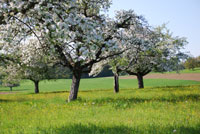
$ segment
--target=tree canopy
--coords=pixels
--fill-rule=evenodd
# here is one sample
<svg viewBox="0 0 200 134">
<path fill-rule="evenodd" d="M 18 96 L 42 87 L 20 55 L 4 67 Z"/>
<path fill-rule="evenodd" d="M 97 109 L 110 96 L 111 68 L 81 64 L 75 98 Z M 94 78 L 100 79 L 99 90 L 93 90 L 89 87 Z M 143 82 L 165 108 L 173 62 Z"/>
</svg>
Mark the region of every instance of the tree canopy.
<svg viewBox="0 0 200 134">
<path fill-rule="evenodd" d="M 3 39 L 4 49 L 19 45 L 21 41 L 27 41 L 31 38 L 37 38 L 45 53 L 54 57 L 61 64 L 68 67 L 73 73 L 73 79 L 69 101 L 76 99 L 78 92 L 81 74 L 85 72 L 89 72 L 94 64 L 109 57 L 111 57 L 122 53 L 126 50 L 119 46 L 115 38 L 118 34 L 118 30 L 122 28 L 129 28 L 130 25 L 134 25 L 135 20 L 140 19 L 140 17 L 135 15 L 132 11 L 124 11 L 119 13 L 115 20 L 108 18 L 101 12 L 108 9 L 111 3 L 109 0 L 98 0 L 94 1 L 90 0 L 75 0 L 71 1 L 67 0 L 59 1 L 46 0 L 28 1 L 19 0 L 17 1 L 1 1 L 0 6 L 1 29 L 2 33 L 1 38 Z"/>
<path fill-rule="evenodd" d="M 148 24 L 144 17 L 138 15 L 132 10 L 126 11 L 124 10 L 118 11 L 114 19 L 107 17 L 104 13 L 104 11 L 108 10 L 111 4 L 111 0 L 53 0 L 31 0 L 27 1 L 21 0 L 13 1 L 9 0 L 0 1 L 0 28 L 1 32 L 0 37 L 0 44 L 4 44 L 1 49 L 5 55 L 14 55 L 18 54 L 20 60 L 20 64 L 28 68 L 26 74 L 31 74 L 30 76 L 38 77 L 42 78 L 44 73 L 39 71 L 45 71 L 49 61 L 54 65 L 61 65 L 70 69 L 72 73 L 72 82 L 71 89 L 68 101 L 76 100 L 77 98 L 82 73 L 89 73 L 97 67 L 95 67 L 98 63 L 102 64 L 107 63 L 107 59 L 112 59 L 110 63 L 111 63 L 114 73 L 118 75 L 119 69 L 135 75 L 136 74 L 145 75 L 154 69 L 159 70 L 169 70 L 172 64 L 176 63 L 183 54 L 178 52 L 185 41 L 183 38 L 173 37 L 167 32 L 162 32 L 162 28 L 153 29 Z M 21 55 L 15 52 L 20 49 Z M 31 71 L 28 70 L 32 67 Z"/>
</svg>

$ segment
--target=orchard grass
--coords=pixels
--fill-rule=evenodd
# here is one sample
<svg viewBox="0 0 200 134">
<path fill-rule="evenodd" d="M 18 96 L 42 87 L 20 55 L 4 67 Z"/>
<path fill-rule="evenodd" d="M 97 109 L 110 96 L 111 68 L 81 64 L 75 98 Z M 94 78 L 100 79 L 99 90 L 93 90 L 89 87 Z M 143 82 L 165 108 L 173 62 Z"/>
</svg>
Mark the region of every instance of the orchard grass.
<svg viewBox="0 0 200 134">
<path fill-rule="evenodd" d="M 105 78 L 97 78 L 81 79 L 80 87 L 80 91 L 91 90 L 102 90 L 113 89 L 113 79 L 112 77 L 109 77 Z M 177 86 L 196 85 L 200 85 L 200 81 L 185 80 L 181 80 L 163 79 L 144 79 L 144 86 L 146 87 L 150 87 Z M 39 84 L 40 92 L 46 92 L 65 91 L 69 91 L 70 89 L 71 83 L 71 79 L 58 79 L 60 80 L 41 81 Z M 19 87 L 13 87 L 13 92 L 21 92 L 34 93 L 34 83 L 29 80 L 22 80 Z M 120 82 L 120 88 L 136 88 L 138 87 L 136 79 L 120 79 L 119 84 Z M 4 87 L 0 86 L 0 92 L 6 92 L 10 90 L 8 87 Z"/>
<path fill-rule="evenodd" d="M 195 68 L 193 69 L 184 69 L 179 71 L 178 73 L 196 73 L 200 73 L 200 68 Z M 173 71 L 169 72 L 164 72 L 164 74 L 167 73 L 167 74 L 170 73 L 177 73 L 176 71 Z M 153 73 L 161 73 L 159 72 L 150 72 Z"/>
<path fill-rule="evenodd" d="M 123 89 L 122 88 L 118 94 L 113 93 L 113 90 L 87 90 L 79 92 L 79 96 L 77 101 L 66 103 L 67 96 L 69 95 L 69 92 L 53 92 L 37 94 L 29 93 L 5 94 L 0 94 L 0 134 L 103 134 L 101 133 L 108 134 L 199 134 L 200 130 L 200 85 L 194 85 L 192 86 L 179 86 L 163 87 L 139 89 L 135 88 Z"/>
<path fill-rule="evenodd" d="M 200 68 L 196 68 L 192 69 L 185 69 L 180 71 L 180 73 L 200 73 Z"/>
<path fill-rule="evenodd" d="M 200 73 L 200 68 L 194 68 L 196 69 L 191 70 L 193 69 L 186 69 L 179 72 L 181 73 Z"/>
</svg>

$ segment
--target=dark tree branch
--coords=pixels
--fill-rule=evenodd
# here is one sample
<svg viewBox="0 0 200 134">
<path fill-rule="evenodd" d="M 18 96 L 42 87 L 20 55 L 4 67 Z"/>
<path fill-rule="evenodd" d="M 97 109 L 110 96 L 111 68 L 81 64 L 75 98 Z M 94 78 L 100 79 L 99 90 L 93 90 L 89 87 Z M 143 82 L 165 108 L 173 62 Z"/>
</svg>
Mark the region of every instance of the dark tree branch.
<svg viewBox="0 0 200 134">
<path fill-rule="evenodd" d="M 131 70 L 126 70 L 126 72 L 130 75 L 136 75 L 138 74 L 130 71 Z"/>
<path fill-rule="evenodd" d="M 87 63 L 81 66 L 82 70 L 83 69 L 88 67 L 91 68 L 93 64 L 94 64 L 101 61 L 111 57 L 113 57 L 117 55 L 119 55 L 126 51 L 127 49 L 124 50 L 116 53 L 111 54 L 106 56 L 100 57 L 100 54 L 98 58 L 94 59 Z"/>
<path fill-rule="evenodd" d="M 41 42 L 39 37 L 31 27 L 32 26 L 30 26 L 26 23 L 14 16 L 11 16 L 22 23 L 29 28 L 38 40 L 41 45 L 43 43 Z"/>
<path fill-rule="evenodd" d="M 66 57 L 64 53 L 63 54 L 63 50 L 59 45 L 55 45 L 56 50 L 59 55 L 59 58 L 64 62 L 65 66 L 69 67 L 72 71 L 73 70 L 73 66 L 74 64 L 73 60 L 69 58 L 70 59 L 66 58 Z M 71 57 L 69 54 L 68 55 Z"/>
<path fill-rule="evenodd" d="M 132 19 L 132 17 L 130 17 L 128 18 L 121 23 L 117 24 L 116 23 L 116 27 L 117 29 L 122 28 L 127 28 L 131 25 L 127 22 L 130 22 L 128 21 Z M 127 25 L 127 23 L 128 23 L 128 24 Z"/>
<path fill-rule="evenodd" d="M 8 17 L 9 17 L 13 16 L 9 14 L 12 13 L 15 15 L 19 13 L 26 14 L 27 10 L 28 12 L 29 10 L 34 8 L 37 3 L 38 5 L 38 2 L 30 2 L 25 6 L 27 7 L 23 7 L 20 11 L 16 9 L 16 8 L 10 11 L 9 12 Z M 3 19 L 5 19 L 3 15 L 3 13 L 1 13 L 0 16 L 0 24 L 6 24 L 5 20 Z M 7 1 L 7 4 L 9 4 L 9 1 Z"/>
<path fill-rule="evenodd" d="M 147 70 L 143 72 L 143 76 L 144 76 L 151 72 L 152 70 L 151 69 L 147 69 Z"/>
</svg>

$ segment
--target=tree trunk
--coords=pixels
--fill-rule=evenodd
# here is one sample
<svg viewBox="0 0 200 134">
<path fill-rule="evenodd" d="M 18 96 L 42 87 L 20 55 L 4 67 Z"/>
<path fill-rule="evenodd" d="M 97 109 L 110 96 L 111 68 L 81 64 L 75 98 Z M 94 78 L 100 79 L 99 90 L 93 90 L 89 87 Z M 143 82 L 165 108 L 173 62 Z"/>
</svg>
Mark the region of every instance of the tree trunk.
<svg viewBox="0 0 200 134">
<path fill-rule="evenodd" d="M 35 86 L 35 92 L 36 94 L 39 93 L 39 81 L 33 81 Z"/>
<path fill-rule="evenodd" d="M 139 74 L 137 74 L 138 86 L 138 88 L 144 88 L 143 77 L 143 75 Z"/>
<path fill-rule="evenodd" d="M 114 92 L 117 93 L 119 92 L 119 75 L 116 73 L 114 73 Z"/>
<path fill-rule="evenodd" d="M 74 72 L 73 74 L 71 88 L 70 94 L 68 100 L 68 102 L 72 101 L 77 99 L 79 87 L 80 84 L 81 74 L 80 72 Z"/>
</svg>

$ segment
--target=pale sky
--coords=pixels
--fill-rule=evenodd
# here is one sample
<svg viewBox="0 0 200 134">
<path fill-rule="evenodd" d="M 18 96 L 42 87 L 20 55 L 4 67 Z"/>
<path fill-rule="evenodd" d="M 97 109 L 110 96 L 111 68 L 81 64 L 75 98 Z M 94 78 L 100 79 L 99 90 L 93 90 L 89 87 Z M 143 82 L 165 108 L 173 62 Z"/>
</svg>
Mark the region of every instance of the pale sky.
<svg viewBox="0 0 200 134">
<path fill-rule="evenodd" d="M 163 23 L 167 23 L 167 26 L 173 34 L 174 36 L 185 37 L 186 37 L 188 42 L 189 42 L 184 51 L 189 51 L 192 56 L 200 56 L 200 0 L 113 0 L 113 3 L 109 11 L 110 18 L 114 16 L 114 11 L 118 10 L 123 9 L 127 10 L 132 9 L 139 15 L 143 15 L 148 21 L 150 25 L 155 26 L 162 25 Z"/>
</svg>

